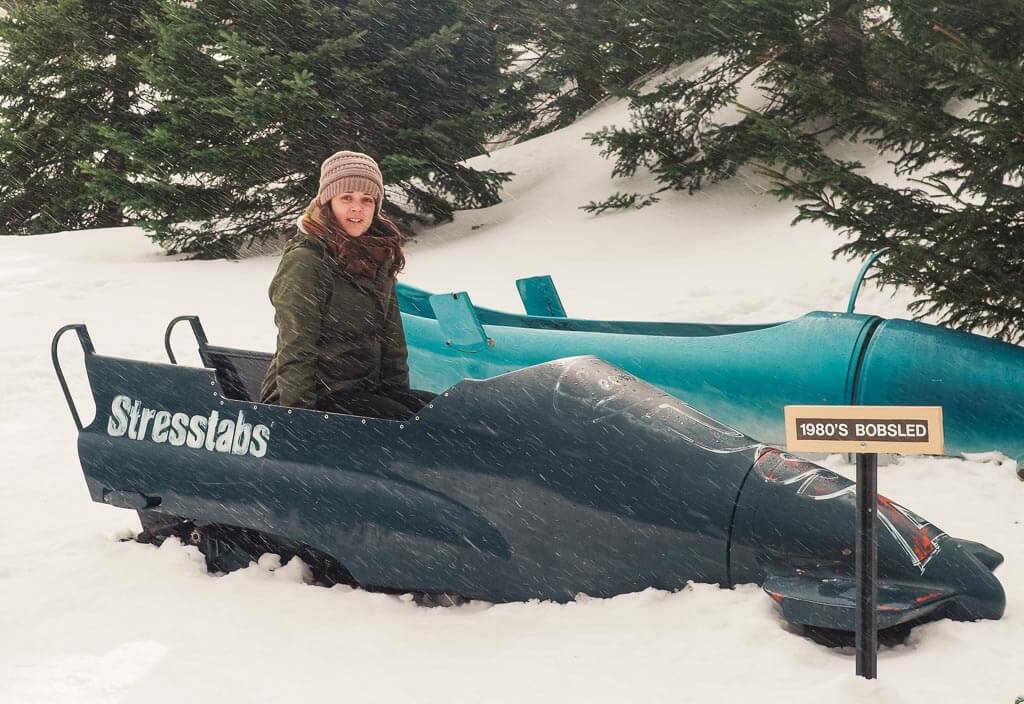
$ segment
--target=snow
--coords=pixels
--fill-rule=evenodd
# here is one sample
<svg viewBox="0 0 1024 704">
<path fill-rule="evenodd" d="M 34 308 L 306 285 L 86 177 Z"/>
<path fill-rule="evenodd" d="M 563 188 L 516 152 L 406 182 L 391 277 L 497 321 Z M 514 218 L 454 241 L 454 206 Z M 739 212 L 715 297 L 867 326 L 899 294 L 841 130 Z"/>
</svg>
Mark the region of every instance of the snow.
<svg viewBox="0 0 1024 704">
<path fill-rule="evenodd" d="M 172 540 L 159 547 L 119 541 L 139 528 L 133 513 L 90 502 L 79 468 L 74 429 L 47 355 L 54 330 L 69 322 L 86 322 L 98 352 L 163 362 L 162 330 L 173 315 L 198 314 L 215 344 L 271 350 L 275 333 L 266 291 L 277 258 L 194 262 L 165 256 L 136 229 L 123 229 L 0 238 L 0 365 L 0 633 L 0 703 L 271 702 L 331 699 L 376 702 L 650 702 L 709 701 L 902 703 L 911 701 L 1012 702 L 1024 689 L 1019 662 L 1024 633 L 1018 604 L 1024 589 L 1024 519 L 1015 464 L 995 449 L 966 458 L 902 458 L 880 468 L 880 490 L 955 535 L 983 542 L 1007 556 L 997 572 L 1009 598 L 1006 616 L 997 622 L 935 623 L 915 629 L 906 645 L 881 649 L 878 681 L 855 678 L 853 650 L 825 648 L 785 629 L 770 600 L 752 584 L 729 590 L 698 583 L 672 594 L 651 590 L 604 600 L 581 597 L 574 603 L 481 604 L 427 610 L 402 597 L 310 585 L 306 566 L 271 556 L 229 576 L 207 576 L 197 550 Z M 467 290 L 478 304 L 519 311 L 514 278 L 552 273 L 569 313 L 578 317 L 736 322 L 784 320 L 812 309 L 843 309 L 859 263 L 831 260 L 837 238 L 815 224 L 789 227 L 794 208 L 763 195 L 764 184 L 749 173 L 692 197 L 670 193 L 654 208 L 593 217 L 577 207 L 615 192 L 651 187 L 649 176 L 609 182 L 610 165 L 581 136 L 626 118 L 625 106 L 611 102 L 565 130 L 480 158 L 478 164 L 517 172 L 501 206 L 459 214 L 454 223 L 424 234 L 409 247 L 405 282 L 435 291 Z M 92 417 L 77 345 L 70 337 L 59 352 L 86 421 Z M 904 317 L 910 295 L 866 289 L 857 310 Z M 173 341 L 183 363 L 197 363 L 185 329 Z M 849 476 L 853 469 L 838 455 L 824 464 Z"/>
</svg>

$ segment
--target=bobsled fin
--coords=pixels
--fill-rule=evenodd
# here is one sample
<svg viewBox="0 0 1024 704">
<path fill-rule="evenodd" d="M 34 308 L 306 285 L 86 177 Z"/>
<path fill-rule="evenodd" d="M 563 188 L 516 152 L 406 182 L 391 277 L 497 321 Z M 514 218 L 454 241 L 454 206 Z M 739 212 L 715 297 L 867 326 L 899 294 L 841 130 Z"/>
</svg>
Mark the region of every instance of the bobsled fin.
<svg viewBox="0 0 1024 704">
<path fill-rule="evenodd" d="M 464 292 L 431 295 L 429 300 L 445 339 L 445 344 L 463 352 L 479 352 L 494 344 L 486 335 L 468 294 Z"/>
<path fill-rule="evenodd" d="M 962 549 L 972 555 L 988 569 L 991 571 L 1003 563 L 1005 557 L 1000 553 L 980 543 L 967 540 L 957 539 L 956 542 Z"/>
<path fill-rule="evenodd" d="M 160 497 L 150 496 L 134 491 L 127 491 L 111 489 L 103 489 L 102 502 L 117 507 L 139 510 L 154 508 L 162 502 Z"/>
<path fill-rule="evenodd" d="M 852 578 L 801 576 L 769 577 L 762 587 L 780 608 L 784 618 L 793 624 L 854 632 L 857 592 L 857 581 Z M 886 581 L 879 581 L 878 586 L 878 628 L 883 629 L 927 617 L 955 593 L 948 588 Z"/>
<path fill-rule="evenodd" d="M 516 285 L 527 315 L 534 316 L 566 318 L 566 313 L 552 279 L 549 275 L 516 279 Z"/>
</svg>

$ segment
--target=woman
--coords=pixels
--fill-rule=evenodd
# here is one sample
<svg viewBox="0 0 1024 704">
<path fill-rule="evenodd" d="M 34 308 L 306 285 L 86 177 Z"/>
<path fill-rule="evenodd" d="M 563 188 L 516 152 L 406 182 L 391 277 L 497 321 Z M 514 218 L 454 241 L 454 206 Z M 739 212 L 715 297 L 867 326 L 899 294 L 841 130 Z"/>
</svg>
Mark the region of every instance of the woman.
<svg viewBox="0 0 1024 704">
<path fill-rule="evenodd" d="M 280 405 L 397 420 L 409 418 L 432 398 L 431 394 L 410 389 L 406 345 L 396 293 L 396 276 L 406 263 L 401 249 L 402 237 L 396 226 L 381 215 L 383 180 L 378 164 L 366 154 L 341 150 L 322 163 L 318 193 L 299 220 L 299 230 L 286 247 L 269 291 L 278 330 L 277 347 L 261 389 L 261 402 Z"/>
</svg>

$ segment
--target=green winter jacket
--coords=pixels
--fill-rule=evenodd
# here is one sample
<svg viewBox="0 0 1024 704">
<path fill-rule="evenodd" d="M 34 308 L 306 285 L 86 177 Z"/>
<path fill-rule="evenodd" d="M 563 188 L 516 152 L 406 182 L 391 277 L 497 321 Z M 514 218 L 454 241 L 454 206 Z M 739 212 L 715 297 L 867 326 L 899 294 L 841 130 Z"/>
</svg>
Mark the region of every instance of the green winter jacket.
<svg viewBox="0 0 1024 704">
<path fill-rule="evenodd" d="M 341 270 L 330 256 L 324 242 L 299 230 L 287 245 L 269 290 L 278 332 L 276 350 L 261 389 L 261 403 L 313 409 L 331 393 L 350 391 L 380 391 L 390 388 L 409 389 L 406 341 L 399 311 L 394 279 L 383 275 L 380 281 L 350 276 Z"/>
</svg>

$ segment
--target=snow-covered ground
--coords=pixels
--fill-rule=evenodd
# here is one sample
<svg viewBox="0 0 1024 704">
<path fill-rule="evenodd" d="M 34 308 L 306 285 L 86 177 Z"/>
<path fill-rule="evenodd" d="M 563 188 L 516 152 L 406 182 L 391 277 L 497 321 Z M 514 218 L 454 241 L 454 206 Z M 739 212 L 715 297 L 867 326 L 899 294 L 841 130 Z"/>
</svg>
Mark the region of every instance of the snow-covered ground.
<svg viewBox="0 0 1024 704">
<path fill-rule="evenodd" d="M 118 541 L 139 528 L 133 514 L 90 502 L 78 463 L 74 428 L 50 366 L 48 342 L 60 324 L 86 322 L 98 352 L 163 362 L 162 329 L 175 314 L 199 313 L 214 343 L 271 350 L 275 333 L 266 291 L 277 258 L 188 263 L 163 256 L 138 230 L 125 229 L 0 239 L 0 632 L 0 703 L 365 701 L 369 702 L 874 702 L 878 704 L 931 701 L 1011 703 L 1024 692 L 1020 663 L 1024 633 L 1019 601 L 1024 594 L 1024 485 L 1015 479 L 1015 465 L 994 455 L 963 459 L 906 458 L 881 469 L 880 490 L 956 535 L 980 541 L 1004 553 L 1007 562 L 997 571 L 1009 599 L 1005 618 L 996 622 L 930 624 L 915 630 L 906 645 L 881 650 L 878 681 L 855 679 L 853 651 L 824 648 L 786 630 L 766 595 L 753 585 L 727 590 L 700 583 L 675 593 L 649 591 L 610 599 L 423 609 L 400 597 L 306 585 L 294 565 L 277 569 L 272 559 L 228 576 L 207 576 L 195 549 L 169 543 L 160 548 Z M 432 290 L 468 290 L 476 303 L 517 311 L 515 277 L 552 273 L 570 314 L 581 317 L 744 322 L 788 319 L 811 308 L 843 310 L 858 263 L 830 260 L 836 238 L 818 225 L 789 226 L 794 210 L 763 195 L 763 183 L 748 175 L 691 197 L 672 193 L 653 209 L 591 217 L 577 207 L 615 192 L 649 187 L 644 178 L 614 184 L 606 179 L 611 165 L 579 137 L 584 133 L 625 118 L 624 106 L 612 103 L 565 130 L 497 153 L 481 163 L 518 172 L 499 207 L 459 215 L 454 223 L 426 234 L 410 247 L 405 282 Z M 858 311 L 903 317 L 909 296 L 865 290 Z M 70 339 L 61 351 L 76 396 L 88 405 L 77 346 Z M 190 363 L 188 334 L 185 330 L 175 346 Z M 848 475 L 851 468 L 836 456 L 826 464 Z"/>
</svg>

